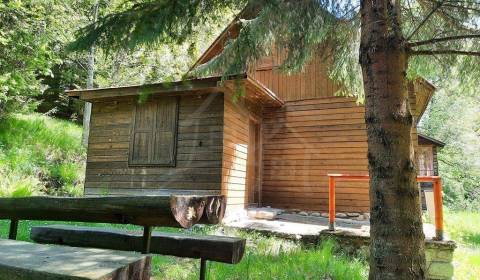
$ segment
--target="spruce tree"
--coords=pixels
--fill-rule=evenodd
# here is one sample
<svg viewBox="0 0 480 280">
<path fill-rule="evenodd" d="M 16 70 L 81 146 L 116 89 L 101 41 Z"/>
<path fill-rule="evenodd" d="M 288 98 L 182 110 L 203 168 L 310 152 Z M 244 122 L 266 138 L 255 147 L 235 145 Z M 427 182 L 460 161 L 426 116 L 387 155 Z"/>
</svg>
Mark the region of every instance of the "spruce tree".
<svg viewBox="0 0 480 280">
<path fill-rule="evenodd" d="M 480 2 L 476 0 L 371 0 L 351 1 L 303 0 L 195 0 L 146 0 L 130 2 L 123 11 L 103 17 L 96 23 L 82 29 L 72 48 L 86 51 L 93 43 L 108 50 L 135 48 L 139 45 L 174 44 L 181 43 L 194 35 L 199 27 L 220 17 L 224 9 L 241 9 L 248 5 L 242 14 L 249 16 L 236 18 L 241 27 L 239 36 L 227 42 L 223 52 L 208 63 L 196 69 L 197 74 L 217 73 L 220 69 L 226 75 L 243 72 L 258 59 L 271 53 L 273 45 L 288 54 L 280 69 L 287 73 L 300 72 L 313 55 L 319 53 L 332 62 L 329 71 L 330 77 L 342 84 L 342 92 L 364 98 L 366 109 L 365 119 L 367 126 L 371 213 L 370 279 L 425 279 L 424 238 L 410 131 L 413 122 L 408 103 L 408 81 L 422 76 L 428 79 L 437 79 L 448 76 L 454 65 L 461 70 L 461 81 L 478 84 L 480 73 Z"/>
</svg>

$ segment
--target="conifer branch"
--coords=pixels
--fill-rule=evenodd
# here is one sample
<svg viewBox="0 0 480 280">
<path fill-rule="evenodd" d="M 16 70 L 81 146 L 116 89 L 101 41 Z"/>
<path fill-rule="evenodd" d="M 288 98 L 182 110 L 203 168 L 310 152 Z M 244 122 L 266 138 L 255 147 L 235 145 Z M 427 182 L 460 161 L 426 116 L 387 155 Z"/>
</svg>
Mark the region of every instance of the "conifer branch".
<svg viewBox="0 0 480 280">
<path fill-rule="evenodd" d="M 467 39 L 480 38 L 480 34 L 472 34 L 468 35 L 465 35 L 451 36 L 440 38 L 436 38 L 428 40 L 420 41 L 409 43 L 409 46 L 412 47 L 416 47 L 430 44 L 434 44 L 442 42 L 458 40 Z"/>
<path fill-rule="evenodd" d="M 480 56 L 480 52 L 474 51 L 470 51 L 450 50 L 417 50 L 415 51 L 410 51 L 409 54 L 412 55 L 461 55 L 476 56 Z"/>
<path fill-rule="evenodd" d="M 424 24 L 426 24 L 429 19 L 433 16 L 436 11 L 442 7 L 444 1 L 440 2 L 437 2 L 436 4 L 430 12 L 422 21 L 407 38 L 407 42 L 409 40 L 422 28 Z"/>
</svg>

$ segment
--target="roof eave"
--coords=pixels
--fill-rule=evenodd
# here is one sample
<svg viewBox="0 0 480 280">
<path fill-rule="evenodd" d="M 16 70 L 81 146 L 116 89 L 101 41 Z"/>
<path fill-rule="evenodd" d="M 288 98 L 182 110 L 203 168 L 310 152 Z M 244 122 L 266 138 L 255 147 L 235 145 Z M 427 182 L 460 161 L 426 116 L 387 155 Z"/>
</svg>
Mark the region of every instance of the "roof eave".
<svg viewBox="0 0 480 280">
<path fill-rule="evenodd" d="M 422 138 L 435 145 L 441 147 L 443 147 L 447 144 L 439 140 L 421 133 L 418 133 L 418 137 L 421 138 Z"/>
</svg>

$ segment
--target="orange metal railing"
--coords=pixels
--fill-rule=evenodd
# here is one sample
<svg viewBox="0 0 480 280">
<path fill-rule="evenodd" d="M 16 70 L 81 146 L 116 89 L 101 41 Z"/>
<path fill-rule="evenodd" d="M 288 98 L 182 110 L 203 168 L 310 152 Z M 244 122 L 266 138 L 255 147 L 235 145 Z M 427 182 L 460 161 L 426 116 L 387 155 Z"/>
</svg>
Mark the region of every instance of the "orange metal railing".
<svg viewBox="0 0 480 280">
<path fill-rule="evenodd" d="M 441 178 L 438 176 L 417 176 L 417 182 L 433 182 L 434 199 L 435 217 L 436 239 L 439 240 L 443 240 L 443 204 L 442 189 Z M 369 175 L 358 175 L 336 174 L 328 174 L 329 180 L 329 230 L 334 231 L 335 229 L 335 218 L 336 214 L 335 203 L 335 190 L 337 181 L 369 181 Z"/>
</svg>

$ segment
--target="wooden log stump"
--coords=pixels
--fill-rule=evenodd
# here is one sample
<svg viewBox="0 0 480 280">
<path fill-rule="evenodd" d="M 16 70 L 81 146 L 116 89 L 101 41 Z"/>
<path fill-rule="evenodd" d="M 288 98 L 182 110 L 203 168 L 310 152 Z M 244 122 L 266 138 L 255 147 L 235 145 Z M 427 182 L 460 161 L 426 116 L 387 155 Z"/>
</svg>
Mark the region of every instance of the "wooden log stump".
<svg viewBox="0 0 480 280">
<path fill-rule="evenodd" d="M 79 198 L 45 197 L 7 198 L 0 198 L 0 219 L 21 220 L 77 221 L 82 222 L 131 224 L 145 226 L 171 226 L 188 228 L 199 222 L 203 214 L 206 203 L 216 199 L 221 196 L 112 196 L 107 197 L 85 197 Z M 223 212 L 218 212 L 219 218 L 212 219 L 219 221 L 223 218 Z"/>
<path fill-rule="evenodd" d="M 222 195 L 223 196 L 212 196 L 207 198 L 203 217 L 207 220 L 205 223 L 212 224 L 217 224 L 221 223 L 225 214 L 226 206 L 226 197 Z"/>
<path fill-rule="evenodd" d="M 0 239 L 0 279 L 11 280 L 30 280 L 34 279 L 51 280 L 126 280 L 150 280 L 151 257 L 134 253 L 99 249 L 76 248 L 72 247 L 35 244 L 26 242 Z"/>
<path fill-rule="evenodd" d="M 177 256 L 175 257 L 202 258 L 208 260 L 232 264 L 236 264 L 242 259 L 245 249 L 245 239 L 220 236 L 193 236 L 180 234 L 160 232 L 153 232 L 150 242 L 150 253 Z M 79 247 L 88 247 L 141 252 L 143 249 L 143 236 L 141 232 L 129 232 L 120 230 L 89 227 L 77 227 L 58 225 L 52 225 L 48 226 L 40 226 L 32 227 L 30 238 L 36 242 L 50 244 L 58 244 Z"/>
<path fill-rule="evenodd" d="M 171 211 L 177 222 L 184 228 L 189 228 L 199 222 L 202 217 L 207 200 L 207 197 L 201 196 L 172 196 L 170 203 L 171 207 Z"/>
</svg>

